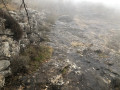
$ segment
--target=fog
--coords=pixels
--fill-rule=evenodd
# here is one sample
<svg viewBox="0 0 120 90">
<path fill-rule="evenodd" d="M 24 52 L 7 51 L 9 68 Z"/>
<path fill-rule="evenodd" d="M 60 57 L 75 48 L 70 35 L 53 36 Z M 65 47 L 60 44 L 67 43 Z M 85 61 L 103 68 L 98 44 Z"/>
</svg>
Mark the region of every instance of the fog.
<svg viewBox="0 0 120 90">
<path fill-rule="evenodd" d="M 103 4 L 107 6 L 115 8 L 119 8 L 120 10 L 120 0 L 74 0 L 73 2 L 76 3 L 85 2 L 86 1 L 86 2 L 99 3 Z M 69 1 L 70 0 L 68 0 L 68 1 Z"/>
<path fill-rule="evenodd" d="M 89 24 L 92 25 L 91 23 L 98 22 L 100 22 L 100 24 L 104 23 L 108 23 L 109 24 L 105 24 L 104 28 L 111 27 L 110 30 L 112 28 L 116 28 L 119 27 L 120 23 L 120 1 L 118 0 L 25 0 L 25 1 L 27 5 L 27 7 L 35 9 L 39 11 L 43 11 L 43 10 L 47 12 L 48 13 L 47 15 L 48 21 L 56 22 L 56 20 L 58 20 L 61 16 L 66 15 L 67 15 L 73 19 L 76 18 L 82 21 L 87 23 L 90 22 Z M 18 0 L 14 0 L 14 2 L 18 3 Z M 19 5 L 21 5 L 21 0 L 19 0 Z M 98 26 L 94 24 L 94 26 L 95 26 L 97 27 Z M 105 30 L 109 30 L 109 29 L 107 29 Z M 117 29 L 116 29 L 114 30 L 119 30 Z M 115 37 L 114 37 L 115 39 L 117 38 Z M 97 32 L 99 32 L 98 30 Z"/>
<path fill-rule="evenodd" d="M 27 7 L 35 9 L 39 11 L 45 10 L 47 12 L 52 13 L 47 16 L 52 16 L 54 17 L 64 15 L 74 16 L 73 17 L 76 15 L 82 16 L 86 18 L 98 18 L 102 17 L 102 19 L 104 19 L 108 18 L 113 20 L 113 19 L 118 21 L 119 19 L 120 13 L 119 15 L 120 7 L 120 1 L 118 0 L 25 0 L 25 1 L 27 5 Z M 19 4 L 19 6 L 20 6 L 22 2 L 21 1 L 23 0 L 13 0 L 14 2 Z"/>
<path fill-rule="evenodd" d="M 40 6 L 40 5 L 45 4 L 50 4 L 48 5 L 55 3 L 59 4 L 60 3 L 64 3 L 64 4 L 69 2 L 70 3 L 75 4 L 73 5 L 78 5 L 83 2 L 87 2 L 97 4 L 102 4 L 106 6 L 118 9 L 120 9 L 120 0 L 26 0 L 24 1 L 32 4 L 36 4 Z M 23 0 L 12 0 L 16 2 L 20 2 Z"/>
<path fill-rule="evenodd" d="M 28 7 L 32 7 L 38 9 L 39 7 L 39 11 L 41 8 L 42 10 L 47 8 L 52 9 L 53 7 L 54 11 L 56 8 L 56 11 L 59 7 L 59 9 L 63 7 L 69 8 L 70 6 L 74 7 L 72 6 L 76 7 L 81 5 L 81 3 L 88 3 L 86 4 L 90 3 L 89 4 L 99 5 L 100 4 L 107 7 L 116 9 L 120 9 L 120 0 L 25 0 L 26 4 L 27 2 Z M 17 3 L 19 2 L 20 5 L 21 3 L 21 1 L 23 0 L 12 0 Z"/>
</svg>

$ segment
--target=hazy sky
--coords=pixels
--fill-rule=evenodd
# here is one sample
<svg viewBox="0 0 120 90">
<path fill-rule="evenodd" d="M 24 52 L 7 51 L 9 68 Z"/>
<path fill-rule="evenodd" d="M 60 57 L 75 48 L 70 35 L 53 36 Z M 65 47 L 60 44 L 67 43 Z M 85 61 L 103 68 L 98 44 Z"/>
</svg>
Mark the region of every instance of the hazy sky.
<svg viewBox="0 0 120 90">
<path fill-rule="evenodd" d="M 72 0 L 70 1 L 74 1 L 76 3 L 84 1 L 87 1 L 95 3 L 100 3 L 104 4 L 108 6 L 120 8 L 120 0 Z M 68 0 L 68 1 L 69 1 L 69 0 Z"/>
</svg>

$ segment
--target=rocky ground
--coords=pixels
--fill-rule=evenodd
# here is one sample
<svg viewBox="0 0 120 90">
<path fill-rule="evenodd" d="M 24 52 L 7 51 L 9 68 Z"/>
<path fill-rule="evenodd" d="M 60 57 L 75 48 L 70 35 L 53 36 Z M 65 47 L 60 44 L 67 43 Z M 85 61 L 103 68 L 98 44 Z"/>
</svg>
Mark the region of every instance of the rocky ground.
<svg viewBox="0 0 120 90">
<path fill-rule="evenodd" d="M 120 88 L 120 70 L 119 72 L 120 60 L 119 62 L 120 55 L 119 51 L 120 50 L 115 50 L 114 45 L 114 44 L 118 46 L 118 49 L 119 49 L 119 42 L 117 39 L 116 43 L 113 39 L 114 38 L 119 38 L 115 36 L 119 36 L 120 32 L 118 29 L 120 28 L 118 24 L 120 23 L 116 23 L 110 22 L 105 20 L 101 21 L 99 21 L 93 18 L 90 20 L 79 19 L 77 15 L 73 18 L 68 17 L 70 16 L 64 15 L 58 19 L 50 32 L 48 32 L 48 36 L 50 40 L 47 44 L 53 47 L 54 48 L 54 52 L 53 56 L 49 62 L 45 64 L 41 67 L 39 69 L 36 73 L 27 78 L 28 79 L 24 78 L 23 81 L 25 85 L 25 89 L 27 90 L 34 89 L 39 90 L 40 88 L 44 90 L 119 90 Z M 111 41 L 114 41 L 114 43 L 111 43 Z"/>
<path fill-rule="evenodd" d="M 54 24 L 49 32 L 44 32 L 49 39 L 50 41 L 45 44 L 53 47 L 54 51 L 52 58 L 47 62 L 40 67 L 36 72 L 30 75 L 20 77 L 19 81 L 22 82 L 18 85 L 12 86 L 15 88 L 27 90 L 119 90 L 120 88 L 120 47 L 119 49 L 120 44 L 119 42 L 120 28 L 119 24 L 120 24 L 119 20 L 111 18 L 105 18 L 105 17 L 97 13 L 97 15 L 99 15 L 103 17 L 95 17 L 96 14 L 90 13 L 87 15 L 88 12 L 82 12 L 82 14 L 71 17 L 68 15 L 64 15 L 59 17 Z M 38 13 L 37 11 L 31 10 L 29 11 L 33 11 L 29 14 L 32 15 L 33 18 L 31 22 L 34 22 L 32 27 L 35 28 L 30 35 L 29 32 L 28 27 L 24 26 L 28 23 L 22 22 L 20 22 L 20 25 L 25 28 L 24 34 L 25 34 L 23 39 L 21 41 L 16 47 L 11 49 L 15 49 L 14 52 L 19 52 L 19 49 L 16 50 L 17 46 L 20 46 L 17 48 L 21 48 L 24 47 L 31 42 L 35 44 L 40 44 L 42 34 L 41 32 L 40 25 L 43 24 L 45 17 L 45 13 Z M 10 46 L 15 46 L 8 43 L 9 40 L 7 36 L 3 36 L 6 37 L 8 41 L 2 39 L 6 42 L 2 42 L 3 47 L 7 46 L 7 49 L 2 51 L 7 51 L 7 53 L 2 53 L 8 57 L 10 57 L 11 53 L 8 53 Z M 7 59 L 1 59 L 1 63 L 2 62 L 6 64 L 5 69 L 1 68 L 1 71 L 5 70 L 10 65 L 9 58 Z M 25 14 L 17 15 L 16 14 L 18 13 L 11 12 L 15 17 L 18 21 L 22 21 L 19 17 L 24 17 Z M 1 85 L 3 85 L 4 79 L 2 73 L 1 80 L 2 80 Z M 13 42 L 17 42 L 16 41 L 12 41 L 12 44 L 14 44 Z M 21 19 L 26 21 L 26 17 L 25 19 Z M 10 45 L 9 47 L 8 49 L 8 45 Z M 11 37 L 10 40 L 11 42 Z"/>
</svg>

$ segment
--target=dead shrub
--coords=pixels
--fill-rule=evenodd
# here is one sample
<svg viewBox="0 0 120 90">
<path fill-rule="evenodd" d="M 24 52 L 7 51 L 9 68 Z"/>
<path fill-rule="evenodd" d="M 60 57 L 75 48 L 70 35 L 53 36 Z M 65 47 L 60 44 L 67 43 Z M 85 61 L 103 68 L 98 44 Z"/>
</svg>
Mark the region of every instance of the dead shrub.
<svg viewBox="0 0 120 90">
<path fill-rule="evenodd" d="M 11 30 L 14 34 L 14 39 L 18 41 L 19 40 L 22 38 L 23 32 L 20 26 L 16 20 L 11 16 L 1 9 L 0 10 L 0 17 L 5 19 L 6 20 L 5 23 L 5 28 L 7 28 L 11 29 Z"/>
<path fill-rule="evenodd" d="M 52 53 L 52 51 L 53 51 L 51 47 L 45 46 L 44 45 L 38 46 L 34 45 L 31 45 L 27 46 L 27 48 L 20 54 L 27 56 L 29 56 L 30 57 L 32 61 L 36 61 L 43 62 L 51 57 Z"/>
<path fill-rule="evenodd" d="M 52 48 L 47 46 L 42 45 L 40 46 L 31 45 L 27 46 L 24 50 L 21 51 L 19 56 L 14 56 L 11 60 L 11 68 L 14 75 L 21 74 L 30 73 L 35 71 L 42 63 L 46 61 L 51 57 L 53 50 Z"/>
<path fill-rule="evenodd" d="M 15 76 L 16 75 L 20 73 L 24 73 L 23 74 L 28 72 L 28 67 L 30 59 L 28 56 L 14 56 L 11 61 L 11 66 L 12 72 Z"/>
</svg>

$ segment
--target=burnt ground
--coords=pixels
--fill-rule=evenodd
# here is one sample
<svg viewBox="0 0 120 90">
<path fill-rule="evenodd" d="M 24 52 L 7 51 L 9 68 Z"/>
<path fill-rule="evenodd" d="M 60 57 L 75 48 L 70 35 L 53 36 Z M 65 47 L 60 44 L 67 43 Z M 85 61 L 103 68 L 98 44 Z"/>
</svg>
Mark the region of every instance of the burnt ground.
<svg viewBox="0 0 120 90">
<path fill-rule="evenodd" d="M 120 22 L 116 15 L 114 19 L 108 12 L 108 15 L 104 15 L 103 13 L 99 12 L 91 12 L 83 11 L 81 10 L 80 14 L 72 16 L 72 17 L 66 14 L 62 16 L 60 16 L 56 22 L 52 27 L 50 32 L 47 32 L 47 35 L 50 40 L 51 41 L 46 43 L 46 44 L 52 47 L 53 47 L 54 51 L 53 55 L 50 61 L 49 61 L 41 66 L 34 74 L 20 78 L 21 83 L 21 87 L 19 84 L 18 87 L 27 90 L 120 90 L 120 38 Z"/>
<path fill-rule="evenodd" d="M 48 45 L 53 47 L 54 51 L 53 56 L 50 61 L 45 64 L 41 67 L 39 69 L 37 72 L 28 78 L 23 79 L 22 82 L 24 82 L 26 88 L 24 89 L 33 90 L 33 89 L 40 90 L 40 89 L 47 90 L 119 90 L 120 88 L 120 62 L 119 39 L 120 29 L 119 23 L 120 22 L 108 20 L 110 19 L 94 18 L 88 19 L 84 17 L 81 18 L 81 17 L 77 15 L 72 18 L 67 15 L 62 15 L 56 22 L 54 26 L 53 24 L 51 31 L 47 33 L 48 38 L 49 36 L 50 42 L 46 43 Z"/>
</svg>

